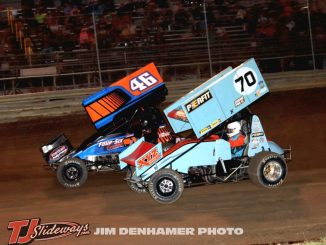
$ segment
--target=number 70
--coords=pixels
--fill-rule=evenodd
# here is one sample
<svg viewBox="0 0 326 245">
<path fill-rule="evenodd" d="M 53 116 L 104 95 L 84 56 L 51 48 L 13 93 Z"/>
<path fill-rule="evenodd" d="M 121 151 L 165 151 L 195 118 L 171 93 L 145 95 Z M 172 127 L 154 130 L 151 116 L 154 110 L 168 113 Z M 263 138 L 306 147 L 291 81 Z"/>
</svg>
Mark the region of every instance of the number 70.
<svg viewBox="0 0 326 245">
<path fill-rule="evenodd" d="M 235 78 L 235 83 L 236 83 L 240 82 L 241 84 L 241 92 L 244 92 L 245 88 L 245 86 L 244 82 L 245 80 L 248 87 L 249 87 L 253 86 L 256 82 L 255 76 L 253 75 L 252 71 L 248 71 L 248 72 L 236 79 Z"/>
</svg>

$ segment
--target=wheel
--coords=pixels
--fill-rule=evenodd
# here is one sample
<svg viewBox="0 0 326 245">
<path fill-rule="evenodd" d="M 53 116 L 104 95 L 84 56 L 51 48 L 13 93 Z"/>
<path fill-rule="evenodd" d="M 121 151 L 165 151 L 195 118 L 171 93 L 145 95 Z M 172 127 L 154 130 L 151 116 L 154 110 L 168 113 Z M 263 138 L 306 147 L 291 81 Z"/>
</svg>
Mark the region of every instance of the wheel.
<svg viewBox="0 0 326 245">
<path fill-rule="evenodd" d="M 57 178 L 60 184 L 68 188 L 74 188 L 82 186 L 86 181 L 88 176 L 88 171 L 86 166 L 84 162 L 81 160 L 77 158 L 73 158 L 65 160 L 61 163 L 60 164 L 57 169 Z"/>
<path fill-rule="evenodd" d="M 276 153 L 272 152 L 260 152 L 251 159 L 249 163 L 248 172 L 250 180 L 254 183 L 261 186 L 268 188 L 274 188 L 280 186 L 284 181 L 287 175 L 287 166 L 285 161 L 282 156 Z"/>
<path fill-rule="evenodd" d="M 140 193 L 145 193 L 147 192 L 147 188 L 141 184 L 139 183 L 133 183 L 127 180 L 127 183 L 130 189 L 136 192 L 142 194 Z M 135 171 L 134 168 L 128 168 L 126 175 L 126 179 L 130 179 L 134 174 Z"/>
<path fill-rule="evenodd" d="M 158 171 L 150 178 L 148 189 L 149 187 L 149 192 L 152 198 L 158 202 L 162 204 L 170 204 L 178 200 L 182 194 L 182 193 L 184 189 L 184 185 L 182 177 L 175 171 L 170 169 L 162 169 Z"/>
</svg>

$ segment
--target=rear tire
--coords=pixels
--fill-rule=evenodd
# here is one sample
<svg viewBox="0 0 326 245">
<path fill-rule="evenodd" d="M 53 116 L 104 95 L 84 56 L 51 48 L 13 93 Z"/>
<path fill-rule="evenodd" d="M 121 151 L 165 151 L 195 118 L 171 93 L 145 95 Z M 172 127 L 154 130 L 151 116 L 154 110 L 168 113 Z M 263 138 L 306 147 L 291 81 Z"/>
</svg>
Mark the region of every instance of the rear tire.
<svg viewBox="0 0 326 245">
<path fill-rule="evenodd" d="M 60 184 L 68 188 L 76 188 L 81 186 L 86 182 L 88 175 L 88 171 L 86 166 L 84 162 L 81 160 L 77 158 L 72 158 L 66 160 L 59 164 L 59 165 L 57 169 L 57 178 Z"/>
<path fill-rule="evenodd" d="M 169 204 L 173 203 L 178 200 L 181 196 L 183 192 L 184 188 L 184 185 L 183 180 L 179 173 L 171 169 L 162 169 L 158 171 L 150 178 L 148 189 L 151 196 L 154 200 L 162 204 Z"/>
<path fill-rule="evenodd" d="M 127 180 L 127 185 L 128 183 L 129 188 L 133 191 L 141 194 L 144 193 L 148 192 L 147 188 L 139 183 L 133 183 Z M 128 168 L 126 175 L 126 178 L 128 179 L 132 177 L 134 173 L 134 168 Z"/>
<path fill-rule="evenodd" d="M 285 161 L 283 157 L 276 153 L 272 152 L 260 152 L 251 159 L 249 164 L 248 171 L 249 177 L 251 181 L 257 185 L 262 186 L 266 188 L 275 188 L 279 186 L 283 183 L 286 178 L 287 174 L 287 166 Z"/>
</svg>

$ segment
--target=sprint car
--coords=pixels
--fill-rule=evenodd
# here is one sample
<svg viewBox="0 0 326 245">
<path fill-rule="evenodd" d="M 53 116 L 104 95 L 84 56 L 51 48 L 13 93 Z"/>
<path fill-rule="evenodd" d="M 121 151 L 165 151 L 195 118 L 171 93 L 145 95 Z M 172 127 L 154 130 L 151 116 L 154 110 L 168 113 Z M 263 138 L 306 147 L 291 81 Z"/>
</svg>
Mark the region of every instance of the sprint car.
<svg viewBox="0 0 326 245">
<path fill-rule="evenodd" d="M 154 144 L 142 137 L 119 154 L 120 169 L 129 169 L 125 179 L 132 190 L 142 193 L 148 192 L 154 200 L 162 204 L 169 204 L 178 200 L 181 196 L 185 186 L 192 186 L 201 183 L 210 183 L 237 181 L 249 178 L 255 184 L 268 188 L 275 188 L 281 185 L 287 177 L 287 162 L 291 157 L 291 150 L 285 150 L 272 141 L 268 140 L 259 117 L 251 112 L 248 107 L 253 103 L 269 92 L 267 85 L 262 76 L 254 59 L 250 59 L 234 69 L 229 67 L 221 72 L 166 108 L 164 114 L 174 133 L 178 135 L 186 132 L 188 135 L 168 148 L 164 148 L 162 143 Z M 244 144 L 238 149 L 232 147 L 227 137 L 226 129 L 228 124 L 236 121 L 241 125 L 241 132 L 244 136 Z M 241 151 L 241 154 L 234 154 Z"/>
<path fill-rule="evenodd" d="M 60 184 L 66 187 L 78 187 L 84 184 L 87 179 L 89 171 L 106 171 L 119 170 L 119 160 L 118 155 L 130 145 L 137 141 L 137 139 L 143 136 L 148 142 L 159 143 L 167 143 L 173 139 L 170 134 L 170 130 L 164 122 L 161 112 L 158 110 L 157 105 L 164 101 L 167 91 L 162 79 L 154 64 L 151 63 L 115 83 L 92 95 L 85 99 L 82 103 L 91 121 L 94 125 L 97 131 L 95 134 L 88 138 L 78 147 L 75 149 L 63 133 L 56 137 L 48 143 L 41 147 L 42 155 L 46 162 L 46 166 L 56 171 L 57 178 Z"/>
</svg>

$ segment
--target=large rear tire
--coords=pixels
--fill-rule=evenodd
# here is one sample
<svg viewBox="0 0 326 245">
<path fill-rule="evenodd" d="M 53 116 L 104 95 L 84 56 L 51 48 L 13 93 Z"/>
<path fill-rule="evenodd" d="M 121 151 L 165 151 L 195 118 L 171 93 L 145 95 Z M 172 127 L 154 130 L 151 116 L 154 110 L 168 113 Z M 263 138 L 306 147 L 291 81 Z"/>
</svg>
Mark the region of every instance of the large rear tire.
<svg viewBox="0 0 326 245">
<path fill-rule="evenodd" d="M 285 161 L 283 157 L 276 153 L 272 152 L 260 152 L 251 159 L 249 164 L 248 171 L 249 177 L 251 181 L 257 185 L 262 186 L 266 188 L 275 188 L 279 186 L 283 183 L 286 178 L 287 174 L 287 166 Z"/>
<path fill-rule="evenodd" d="M 88 171 L 86 166 L 84 162 L 81 160 L 77 158 L 71 158 L 66 160 L 61 163 L 60 164 L 57 169 L 57 178 L 60 184 L 68 188 L 76 188 L 81 186 L 86 182 L 88 175 Z"/>
<path fill-rule="evenodd" d="M 180 198 L 182 194 L 184 189 L 184 185 L 183 180 L 179 173 L 171 169 L 162 169 L 158 171 L 150 178 L 148 189 L 151 196 L 154 200 L 162 204 L 170 204 L 175 202 Z"/>
<path fill-rule="evenodd" d="M 127 185 L 128 183 L 129 188 L 135 192 L 142 194 L 142 193 L 146 193 L 148 191 L 146 187 L 139 183 L 134 183 L 127 180 Z M 133 168 L 128 168 L 126 175 L 126 179 L 131 179 L 134 174 L 135 169 Z"/>
</svg>

